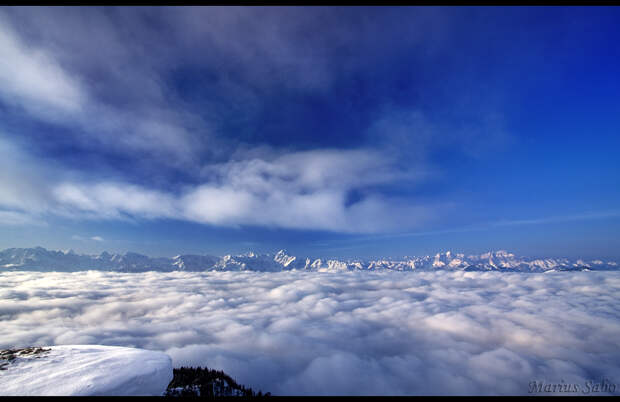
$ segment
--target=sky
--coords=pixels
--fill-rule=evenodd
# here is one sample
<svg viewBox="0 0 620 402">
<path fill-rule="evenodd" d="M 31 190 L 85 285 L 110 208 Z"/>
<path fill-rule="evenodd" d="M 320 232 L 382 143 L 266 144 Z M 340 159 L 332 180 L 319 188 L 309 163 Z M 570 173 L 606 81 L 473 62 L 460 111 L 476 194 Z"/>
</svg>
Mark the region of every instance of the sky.
<svg viewBox="0 0 620 402">
<path fill-rule="evenodd" d="M 279 251 L 322 257 L 368 257 L 430 254 L 446 250 L 473 253 L 502 249 L 527 255 L 620 259 L 620 96 L 617 67 L 620 60 L 619 9 L 603 7 L 172 7 L 53 7 L 1 7 L 0 18 L 0 248 L 41 246 L 87 253 L 135 251 L 158 257 L 185 253 L 214 254 Z"/>
</svg>

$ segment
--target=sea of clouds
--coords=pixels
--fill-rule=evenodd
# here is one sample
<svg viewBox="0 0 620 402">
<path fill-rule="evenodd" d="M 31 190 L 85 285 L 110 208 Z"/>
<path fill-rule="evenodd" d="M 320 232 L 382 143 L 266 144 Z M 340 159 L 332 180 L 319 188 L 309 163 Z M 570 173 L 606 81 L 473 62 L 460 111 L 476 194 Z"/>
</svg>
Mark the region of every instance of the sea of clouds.
<svg viewBox="0 0 620 402">
<path fill-rule="evenodd" d="M 201 365 L 224 370 L 242 384 L 278 394 L 528 394 L 531 381 L 583 384 L 588 381 L 620 382 L 620 272 L 547 273 L 543 274 L 460 272 L 377 273 L 359 272 L 331 273 L 286 272 L 276 273 L 240 272 L 151 272 L 135 274 L 87 271 L 73 273 L 5 272 L 0 274 L 0 348 L 34 345 L 91 344 L 130 346 L 165 351 L 173 358 L 174 365 Z"/>
</svg>

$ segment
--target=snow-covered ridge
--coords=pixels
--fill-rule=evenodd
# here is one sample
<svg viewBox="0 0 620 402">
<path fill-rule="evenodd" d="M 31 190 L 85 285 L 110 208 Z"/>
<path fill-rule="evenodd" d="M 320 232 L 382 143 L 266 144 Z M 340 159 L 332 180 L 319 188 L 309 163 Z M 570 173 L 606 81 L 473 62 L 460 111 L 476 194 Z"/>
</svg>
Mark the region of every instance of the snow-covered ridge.
<svg viewBox="0 0 620 402">
<path fill-rule="evenodd" d="M 69 271 L 94 270 L 104 270 L 124 272 L 168 271 L 249 271 L 274 272 L 294 270 L 329 272 L 361 270 L 366 271 L 389 270 L 397 271 L 436 270 L 492 271 L 541 272 L 575 270 L 579 271 L 598 270 L 618 270 L 618 262 L 597 260 L 587 261 L 580 259 L 573 260 L 566 258 L 533 258 L 518 256 L 503 250 L 476 255 L 467 255 L 448 251 L 430 256 L 406 257 L 401 259 L 347 260 L 323 259 L 292 256 L 281 250 L 275 254 L 256 254 L 251 252 L 243 255 L 228 255 L 221 257 L 206 255 L 180 255 L 170 258 L 154 258 L 135 253 L 115 254 L 104 252 L 98 255 L 79 255 L 73 252 L 54 251 L 38 247 L 34 248 L 12 248 L 0 251 L 0 269 L 14 270 Z"/>
<path fill-rule="evenodd" d="M 0 395 L 31 396 L 138 396 L 162 396 L 173 377 L 172 360 L 166 353 L 124 347 L 92 345 L 64 345 L 45 347 L 41 353 L 19 355 L 6 365 L 0 375 Z"/>
</svg>

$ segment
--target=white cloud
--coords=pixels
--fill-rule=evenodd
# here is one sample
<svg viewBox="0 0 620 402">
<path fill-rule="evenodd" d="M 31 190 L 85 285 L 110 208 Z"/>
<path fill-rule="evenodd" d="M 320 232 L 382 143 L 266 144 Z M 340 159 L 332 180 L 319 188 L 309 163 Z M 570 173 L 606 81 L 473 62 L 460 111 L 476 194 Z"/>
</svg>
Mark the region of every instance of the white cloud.
<svg viewBox="0 0 620 402">
<path fill-rule="evenodd" d="M 370 186 L 391 184 L 400 180 L 414 181 L 418 174 L 397 168 L 390 156 L 379 152 L 361 149 L 345 151 L 328 149 L 284 154 L 273 158 L 254 158 L 206 167 L 203 172 L 210 182 L 188 193 L 180 200 L 185 216 L 200 222 L 222 224 L 247 224 L 354 232 L 365 231 L 373 232 L 391 229 L 398 225 L 405 226 L 415 226 L 431 216 L 428 208 L 403 204 L 397 199 L 381 198 L 371 194 L 363 194 L 357 202 L 347 204 L 348 193 L 352 191 L 363 191 Z"/>
<path fill-rule="evenodd" d="M 237 155 L 238 160 L 202 167 L 202 184 L 160 190 L 121 181 L 104 181 L 89 177 L 90 173 L 62 169 L 52 163 L 34 160 L 23 149 L 0 137 L 0 209 L 11 210 L 34 219 L 50 214 L 81 219 L 124 219 L 141 218 L 152 219 L 169 218 L 222 226 L 250 225 L 349 232 L 377 232 L 416 227 L 431 219 L 441 206 L 412 205 L 399 198 L 380 196 L 371 187 L 398 184 L 414 184 L 425 173 L 399 167 L 389 154 L 366 149 L 348 150 L 326 149 L 275 154 L 247 153 Z M 348 200 L 349 195 L 356 192 L 358 196 L 352 201 Z"/>
<path fill-rule="evenodd" d="M 281 151 L 280 155 L 242 155 L 241 159 L 202 168 L 203 182 L 197 180 L 200 163 L 216 154 L 223 160 L 231 150 L 242 146 L 235 137 L 227 138 L 218 131 L 228 124 L 230 109 L 247 120 L 242 126 L 250 131 L 266 90 L 322 91 L 330 88 L 338 77 L 368 58 L 374 60 L 408 46 L 404 42 L 390 48 L 394 32 L 376 43 L 378 25 L 357 15 L 318 9 L 309 13 L 291 9 L 213 9 L 208 11 L 179 8 L 163 14 L 151 9 L 80 10 L 14 9 L 0 10 L 0 50 L 12 56 L 0 63 L 0 99 L 21 105 L 35 117 L 64 125 L 49 135 L 71 135 L 72 146 L 95 153 L 94 164 L 82 172 L 47 172 L 50 163 L 37 160 L 12 162 L 11 169 L 0 172 L 0 207 L 35 213 L 120 220 L 130 216 L 152 218 L 175 218 L 215 225 L 253 225 L 353 232 L 378 232 L 413 229 L 432 217 L 440 206 L 412 205 L 398 198 L 377 195 L 382 190 L 370 189 L 420 177 L 421 171 L 405 171 L 395 166 L 394 147 L 383 153 L 367 149 L 349 150 Z M 199 115 L 191 111 L 191 102 L 175 90 L 169 79 L 184 74 L 182 68 L 204 68 L 213 73 L 213 100 L 201 102 Z M 191 187 L 162 189 L 162 184 L 180 172 L 198 183 Z M 130 172 L 121 171 L 109 154 L 131 156 Z M 401 129 L 400 136 L 412 121 L 405 119 L 401 125 L 383 124 L 376 131 Z M 405 26 L 408 45 L 420 42 L 424 37 Z M 360 33 L 372 47 L 364 46 L 364 52 L 340 51 L 344 48 L 358 48 Z M 324 29 L 308 41 L 307 34 L 320 24 Z M 418 153 L 407 155 L 408 163 L 419 165 Z M 61 164 L 76 160 L 58 155 L 54 163 Z M 196 52 L 196 42 L 208 47 L 210 52 Z M 428 18 L 416 14 L 415 19 L 426 26 Z M 157 21 L 164 31 L 156 30 L 147 21 Z M 143 183 L 152 179 L 159 189 Z M 325 20 L 347 22 L 324 25 Z M 90 163 L 90 157 L 79 162 Z"/>
<path fill-rule="evenodd" d="M 105 239 L 100 236 L 85 237 L 78 235 L 74 235 L 71 237 L 73 240 L 84 241 L 88 240 L 92 241 L 103 242 L 104 240 Z"/>
<path fill-rule="evenodd" d="M 436 46 L 446 25 L 433 23 L 446 17 L 434 10 L 420 10 L 408 16 L 385 9 L 379 13 L 396 18 L 397 23 L 387 30 L 376 19 L 367 19 L 356 10 L 277 8 L 214 8 L 208 10 L 191 8 L 154 9 L 150 8 L 86 9 L 8 8 L 0 11 L 0 48 L 6 57 L 0 68 L 0 95 L 5 102 L 18 102 L 35 116 L 70 126 L 72 130 L 61 130 L 62 135 L 72 135 L 77 144 L 88 149 L 99 148 L 124 154 L 154 157 L 158 162 L 190 172 L 206 154 L 225 154 L 239 143 L 227 128 L 231 117 L 244 122 L 240 131 L 252 131 L 259 113 L 266 107 L 263 98 L 283 89 L 297 93 L 326 93 L 341 79 L 380 60 L 389 61 L 417 46 Z M 188 100 L 188 92 L 178 90 L 175 79 L 187 75 L 186 68 L 190 71 L 202 71 L 212 78 L 198 105 Z M 428 32 L 433 32 L 434 42 L 425 41 Z"/>
<path fill-rule="evenodd" d="M 45 223 L 37 219 L 29 214 L 18 211 L 8 211 L 0 210 L 0 225 L 7 225 L 11 226 L 24 225 L 45 225 Z"/>
<path fill-rule="evenodd" d="M 75 113 L 79 111 L 85 99 L 84 89 L 76 78 L 67 74 L 51 55 L 42 48 L 31 48 L 26 45 L 0 20 L 0 52 L 2 56 L 0 60 L 0 93 L 3 99 L 20 106 L 35 115 L 53 118 L 54 113 Z"/>
<path fill-rule="evenodd" d="M 605 377 L 617 382 L 620 378 L 620 300 L 615 296 L 620 290 L 620 275 L 610 272 L 533 274 L 465 272 L 373 273 L 358 272 L 326 274 L 294 272 L 274 273 L 238 272 L 191 273 L 187 272 L 128 274 L 90 271 L 74 273 L 1 272 L 0 276 L 0 347 L 53 344 L 90 343 L 130 346 L 166 351 L 177 365 L 204 365 L 226 371 L 243 384 L 280 394 L 527 394 L 530 380 L 580 383 Z"/>
<path fill-rule="evenodd" d="M 26 212 L 33 214 L 39 213 L 44 211 L 46 207 L 46 203 L 48 181 L 53 179 L 49 175 L 56 172 L 50 166 L 46 166 L 42 168 L 30 157 L 23 152 L 23 150 L 16 146 L 11 142 L 6 140 L 0 132 L 0 208 Z"/>
<path fill-rule="evenodd" d="M 574 221 L 596 219 L 615 218 L 620 217 L 620 211 L 616 210 L 606 210 L 608 211 L 592 212 L 572 215 L 558 216 L 553 216 L 541 218 L 516 220 L 503 220 L 491 223 L 492 226 L 502 226 L 525 225 L 532 225 L 549 223 Z"/>
<path fill-rule="evenodd" d="M 343 151 L 323 150 L 285 154 L 273 159 L 256 158 L 209 166 L 204 169 L 205 184 L 187 188 L 179 194 L 163 192 L 124 183 L 62 183 L 52 188 L 53 198 L 61 210 L 91 213 L 96 217 L 119 218 L 125 214 L 149 218 L 175 218 L 216 225 L 252 225 L 329 230 L 345 232 L 374 232 L 406 227 L 413 227 L 430 218 L 432 211 L 426 207 L 407 204 L 400 200 L 364 194 L 357 202 L 347 205 L 346 198 L 350 191 L 363 190 L 368 186 L 393 183 L 398 180 L 415 180 L 415 174 L 398 170 L 388 156 L 368 150 Z"/>
<path fill-rule="evenodd" d="M 198 118 L 180 109 L 176 109 L 168 104 L 151 99 L 129 113 L 122 107 L 116 107 L 97 96 L 97 85 L 93 85 L 92 80 L 80 78 L 82 72 L 74 59 L 62 56 L 67 51 L 63 44 L 45 40 L 39 43 L 27 40 L 20 34 L 11 18 L 0 12 L 0 68 L 0 98 L 8 104 L 22 108 L 32 116 L 53 123 L 61 123 L 74 129 L 63 131 L 63 135 L 73 135 L 75 141 L 83 146 L 96 146 L 123 153 L 137 153 L 153 156 L 160 162 L 173 166 L 187 165 L 193 158 L 200 145 L 186 127 L 195 126 Z M 208 129 L 204 126 L 201 132 L 203 137 L 208 137 Z M 161 86 L 157 79 L 151 77 L 152 85 Z M 84 53 L 79 48 L 70 53 Z M 110 35 L 107 40 L 112 40 L 114 35 Z M 90 38 L 87 45 L 92 48 Z M 132 72 L 132 77 L 140 73 Z M 74 31 L 69 34 L 75 37 Z"/>
<path fill-rule="evenodd" d="M 81 185 L 69 183 L 64 183 L 53 187 L 53 196 L 59 203 L 61 207 L 69 206 L 78 210 L 93 213 L 97 216 L 106 217 L 119 217 L 124 213 L 135 214 L 146 217 L 169 217 L 174 215 L 173 201 L 171 197 L 163 193 L 128 184 L 121 184 L 104 182 L 93 185 Z"/>
</svg>

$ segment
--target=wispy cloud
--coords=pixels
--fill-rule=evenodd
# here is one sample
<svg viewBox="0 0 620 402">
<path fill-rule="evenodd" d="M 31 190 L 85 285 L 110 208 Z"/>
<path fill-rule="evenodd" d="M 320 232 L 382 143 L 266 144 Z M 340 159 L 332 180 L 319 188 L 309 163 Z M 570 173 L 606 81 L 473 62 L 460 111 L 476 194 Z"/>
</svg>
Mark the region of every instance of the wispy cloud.
<svg viewBox="0 0 620 402">
<path fill-rule="evenodd" d="M 392 156 L 381 151 L 365 149 L 349 150 L 322 149 L 304 152 L 239 154 L 240 160 L 202 166 L 201 183 L 163 190 L 121 181 L 105 181 L 94 179 L 89 175 L 32 160 L 21 148 L 7 141 L 0 141 L 0 149 L 5 149 L 8 157 L 0 161 L 0 166 L 4 168 L 0 174 L 0 206 L 26 214 L 53 215 L 83 219 L 175 219 L 220 226 L 249 225 L 364 233 L 383 232 L 405 227 L 413 228 L 433 218 L 437 206 L 417 205 L 397 197 L 384 196 L 374 191 L 369 191 L 372 187 L 400 183 L 413 184 L 425 177 L 425 172 L 411 167 L 401 168 Z M 349 197 L 353 191 L 357 197 Z"/>
<path fill-rule="evenodd" d="M 620 217 L 620 211 L 610 210 L 609 211 L 587 212 L 580 214 L 516 220 L 501 220 L 445 229 L 426 231 L 402 232 L 382 234 L 372 234 L 372 235 L 343 240 L 333 240 L 331 244 L 338 243 L 356 243 L 375 240 L 395 238 L 418 237 L 433 236 L 454 233 L 463 233 L 481 231 L 487 231 L 497 227 L 527 225 L 540 225 L 567 222 L 586 220 L 611 219 Z M 326 250 L 341 250 L 353 248 L 359 248 L 355 246 L 345 247 L 337 247 L 323 248 Z M 315 244 L 320 247 L 325 244 Z"/>
<path fill-rule="evenodd" d="M 5 56 L 0 64 L 0 98 L 9 105 L 23 109 L 34 118 L 71 128 L 63 131 L 63 135 L 72 135 L 76 144 L 87 147 L 99 146 L 110 151 L 122 153 L 140 152 L 172 165 L 186 163 L 192 159 L 198 147 L 186 127 L 197 119 L 182 111 L 176 112 L 163 103 L 145 102 L 131 113 L 102 99 L 88 76 L 83 76 L 77 65 L 62 57 L 60 47 L 53 43 L 32 43 L 21 36 L 7 16 L 0 13 L 0 52 Z"/>
<path fill-rule="evenodd" d="M 200 168 L 200 161 L 213 156 L 225 157 L 244 141 L 240 138 L 256 129 L 257 116 L 265 107 L 264 96 L 270 97 L 283 91 L 295 94 L 324 94 L 352 71 L 372 65 L 375 60 L 395 56 L 409 47 L 425 44 L 422 28 L 433 31 L 444 29 L 430 21 L 443 18 L 437 10 L 421 9 L 406 17 L 388 8 L 373 11 L 402 22 L 393 31 L 386 31 L 373 20 L 365 17 L 364 9 L 317 8 L 191 8 L 94 8 L 38 9 L 13 8 L 0 10 L 0 51 L 10 55 L 0 69 L 1 96 L 8 104 L 18 101 L 36 118 L 64 125 L 62 135 L 73 137 L 74 144 L 86 149 L 154 159 L 158 165 L 179 168 L 190 175 Z M 187 78 L 185 71 L 203 71 L 210 77 L 208 86 L 201 86 L 201 102 L 189 102 L 188 95 L 173 84 Z M 231 135 L 225 130 L 231 119 L 244 123 L 235 127 L 242 135 Z"/>
<path fill-rule="evenodd" d="M 33 225 L 38 226 L 47 225 L 44 221 L 31 214 L 23 212 L 17 211 L 12 211 L 0 210 L 0 225 L 6 225 L 10 226 L 21 225 Z"/>
<path fill-rule="evenodd" d="M 552 223 L 568 222 L 572 221 L 589 220 L 599 219 L 616 218 L 620 217 L 620 211 L 616 210 L 610 210 L 606 211 L 586 212 L 580 214 L 558 216 L 554 216 L 532 219 L 510 220 L 501 220 L 491 223 L 492 226 L 501 226 L 524 225 L 534 225 Z"/>
<path fill-rule="evenodd" d="M 432 212 L 428 207 L 411 205 L 399 199 L 391 199 L 375 195 L 363 196 L 357 202 L 347 203 L 347 193 L 373 185 L 392 183 L 399 180 L 415 180 L 414 173 L 397 170 L 386 155 L 366 150 L 345 151 L 321 150 L 281 155 L 271 160 L 255 158 L 248 160 L 208 166 L 203 171 L 206 182 L 195 187 L 189 187 L 179 193 L 166 193 L 123 183 L 80 184 L 64 183 L 54 187 L 52 191 L 59 208 L 91 213 L 98 217 L 117 218 L 127 214 L 149 218 L 173 218 L 223 226 L 253 225 L 352 232 L 377 232 L 407 226 L 415 226 L 429 218 Z"/>
<path fill-rule="evenodd" d="M 104 240 L 105 239 L 100 236 L 95 236 L 87 237 L 79 235 L 73 235 L 70 237 L 74 240 L 83 241 L 92 241 L 103 242 Z"/>
<path fill-rule="evenodd" d="M 83 86 L 75 77 L 68 74 L 59 64 L 49 52 L 41 48 L 32 48 L 28 46 L 0 19 L 0 51 L 3 56 L 0 65 L 0 92 L 2 99 L 13 105 L 23 108 L 33 115 L 49 119 L 57 119 L 54 115 L 59 113 L 69 116 L 79 112 L 86 99 Z"/>
</svg>

